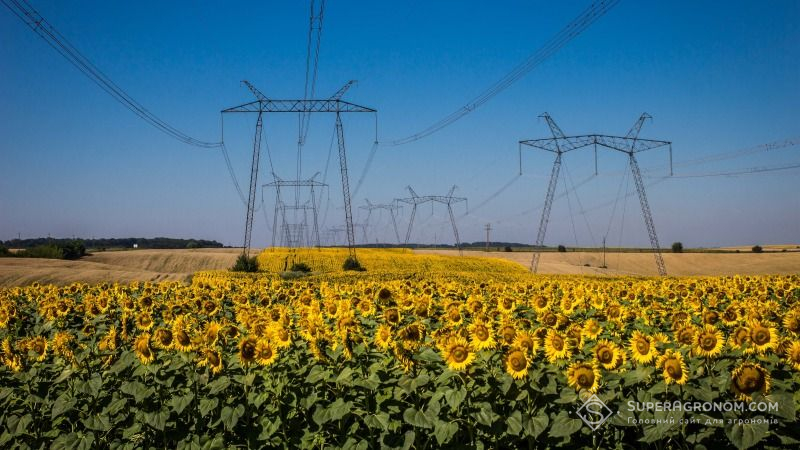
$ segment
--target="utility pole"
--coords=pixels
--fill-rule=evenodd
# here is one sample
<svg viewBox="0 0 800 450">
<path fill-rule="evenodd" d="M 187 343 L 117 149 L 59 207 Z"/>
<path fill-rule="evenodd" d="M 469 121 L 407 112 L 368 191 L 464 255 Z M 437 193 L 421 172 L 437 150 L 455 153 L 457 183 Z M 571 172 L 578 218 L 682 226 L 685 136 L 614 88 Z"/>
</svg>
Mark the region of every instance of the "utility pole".
<svg viewBox="0 0 800 450">
<path fill-rule="evenodd" d="M 606 238 L 604 235 L 603 240 L 603 261 L 602 268 L 607 268 L 606 261 Z"/>
<path fill-rule="evenodd" d="M 492 224 L 488 223 L 485 225 L 486 235 L 486 252 L 489 252 L 489 241 L 490 237 L 491 225 Z"/>
</svg>

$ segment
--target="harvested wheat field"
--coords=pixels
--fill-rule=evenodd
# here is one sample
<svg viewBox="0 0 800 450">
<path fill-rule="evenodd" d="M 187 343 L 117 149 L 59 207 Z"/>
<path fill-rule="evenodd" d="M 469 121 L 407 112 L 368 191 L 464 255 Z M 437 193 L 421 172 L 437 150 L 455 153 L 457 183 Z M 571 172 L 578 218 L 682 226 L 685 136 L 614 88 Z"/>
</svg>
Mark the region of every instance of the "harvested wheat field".
<svg viewBox="0 0 800 450">
<path fill-rule="evenodd" d="M 800 252 L 750 253 L 663 253 L 668 275 L 673 276 L 726 276 L 730 275 L 795 274 L 800 273 Z M 626 275 L 657 276 L 657 272 L 653 255 L 649 253 L 606 253 L 606 269 L 602 269 L 602 252 L 543 252 L 539 265 L 539 273 L 560 274 L 609 275 L 609 276 Z M 532 252 L 491 252 L 465 251 L 463 255 L 473 257 L 491 257 L 507 259 L 529 267 L 532 256 Z M 459 255 L 456 250 L 414 250 L 422 254 Z"/>
<path fill-rule="evenodd" d="M 99 252 L 75 261 L 34 258 L 0 258 L 0 286 L 21 286 L 37 282 L 63 285 L 75 282 L 92 283 L 146 281 L 187 281 L 195 271 L 225 269 L 232 266 L 242 249 L 230 248 L 226 249 L 148 250 L 150 249 Z"/>
</svg>

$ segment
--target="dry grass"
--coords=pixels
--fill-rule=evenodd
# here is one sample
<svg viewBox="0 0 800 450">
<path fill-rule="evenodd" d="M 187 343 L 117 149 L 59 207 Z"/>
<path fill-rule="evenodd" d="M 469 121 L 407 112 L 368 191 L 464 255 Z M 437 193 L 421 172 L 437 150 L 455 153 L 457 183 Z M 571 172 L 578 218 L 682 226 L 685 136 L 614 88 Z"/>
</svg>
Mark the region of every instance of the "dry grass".
<svg viewBox="0 0 800 450">
<path fill-rule="evenodd" d="M 677 254 L 665 253 L 664 258 L 668 274 L 674 276 L 722 276 L 740 274 L 800 274 L 800 252 L 791 252 L 763 253 L 759 254 L 742 252 L 738 254 L 688 253 Z M 607 269 L 601 269 L 602 261 L 602 254 L 598 252 L 547 252 L 542 254 L 539 266 L 539 273 L 558 274 L 618 275 L 637 275 L 652 276 L 657 274 L 654 258 L 652 254 L 644 253 L 610 253 L 606 255 Z M 532 254 L 528 252 L 480 252 L 466 251 L 463 255 L 478 257 L 493 257 L 507 259 L 529 267 Z M 446 255 L 459 255 L 456 250 L 415 250 L 420 253 L 430 253 Z"/>
<path fill-rule="evenodd" d="M 99 252 L 76 261 L 24 258 L 0 258 L 0 286 L 17 286 L 26 285 L 36 282 L 62 285 L 74 282 L 96 283 L 107 282 L 159 281 L 171 280 L 186 281 L 195 271 L 226 269 L 232 266 L 242 249 L 227 249 L 154 250 L 136 250 Z"/>
</svg>

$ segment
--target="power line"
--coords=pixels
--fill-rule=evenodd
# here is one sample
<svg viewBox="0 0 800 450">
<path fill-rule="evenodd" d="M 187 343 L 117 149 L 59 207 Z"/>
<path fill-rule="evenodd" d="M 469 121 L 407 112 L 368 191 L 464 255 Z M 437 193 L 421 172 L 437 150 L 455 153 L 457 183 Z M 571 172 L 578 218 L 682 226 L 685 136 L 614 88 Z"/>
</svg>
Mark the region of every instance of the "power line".
<svg viewBox="0 0 800 450">
<path fill-rule="evenodd" d="M 403 145 L 426 137 L 452 124 L 484 104 L 530 72 L 575 38 L 617 4 L 620 0 L 603 0 L 598 2 L 594 2 L 572 21 L 520 64 L 511 71 L 460 108 L 424 129 L 414 134 L 388 142 L 391 146 Z"/>
<path fill-rule="evenodd" d="M 800 168 L 800 163 L 795 164 L 769 167 L 753 167 L 735 171 L 711 173 L 697 174 L 673 175 L 672 178 L 703 178 L 710 177 L 733 176 L 754 174 L 795 169 Z"/>
<path fill-rule="evenodd" d="M 203 148 L 214 148 L 223 146 L 221 142 L 208 142 L 196 139 L 182 132 L 149 111 L 129 95 L 100 70 L 62 35 L 25 0 L 0 0 L 5 6 L 70 63 L 85 75 L 99 87 L 132 112 L 151 125 L 169 136 L 184 143 Z"/>
</svg>

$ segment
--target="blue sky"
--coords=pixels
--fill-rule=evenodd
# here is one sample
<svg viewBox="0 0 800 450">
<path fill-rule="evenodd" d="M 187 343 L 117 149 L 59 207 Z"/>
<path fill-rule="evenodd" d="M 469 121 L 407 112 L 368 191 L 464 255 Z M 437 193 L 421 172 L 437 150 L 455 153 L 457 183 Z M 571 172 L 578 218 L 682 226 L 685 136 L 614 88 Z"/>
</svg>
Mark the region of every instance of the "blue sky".
<svg viewBox="0 0 800 450">
<path fill-rule="evenodd" d="M 800 162 L 797 146 L 692 166 L 680 162 L 800 136 L 800 5 L 796 2 L 625 2 L 618 5 L 559 52 L 486 105 L 435 135 L 400 147 L 381 146 L 354 204 L 383 203 L 404 195 L 407 184 L 421 194 L 444 194 L 455 183 L 458 195 L 469 197 L 470 213 L 460 204 L 455 210 L 462 241 L 484 240 L 484 224 L 493 223 L 492 240 L 533 242 L 553 155 L 526 151 L 523 156 L 524 175 L 490 203 L 474 209 L 518 173 L 518 140 L 550 136 L 538 115 L 547 110 L 568 135 L 593 132 L 624 135 L 642 111 L 653 115 L 640 136 L 672 141 L 677 174 L 713 173 Z M 245 214 L 219 150 L 193 148 L 172 139 L 141 121 L 87 79 L 2 6 L 0 10 L 0 153 L 5 171 L 0 179 L 0 239 L 53 235 L 87 237 L 167 236 L 213 239 L 240 246 Z M 32 0 L 31 4 L 95 65 L 153 113 L 195 138 L 211 141 L 220 139 L 220 110 L 252 99 L 239 81 L 247 78 L 272 98 L 302 98 L 309 5 L 302 1 L 202 4 L 194 2 L 63 2 Z M 360 81 L 346 99 L 378 109 L 379 140 L 387 141 L 417 132 L 465 103 L 530 55 L 587 6 L 588 2 L 508 2 L 489 8 L 485 2 L 348 2 L 327 2 L 320 55 L 318 91 L 325 98 L 351 78 Z M 681 240 L 687 247 L 800 242 L 800 210 L 798 169 L 735 177 L 675 178 L 664 180 L 666 152 L 640 155 L 655 220 L 662 245 Z M 600 174 L 595 178 L 591 152 L 567 154 L 558 193 L 579 184 L 577 190 L 555 200 L 546 244 L 598 245 L 604 235 L 610 245 L 646 246 L 648 242 L 636 196 L 616 195 L 633 189 L 623 154 L 600 153 Z M 283 179 L 295 176 L 297 117 L 267 117 L 265 136 L 276 171 Z M 255 117 L 225 117 L 225 137 L 239 182 L 247 183 Z M 351 185 L 355 186 L 375 137 L 371 115 L 345 117 Z M 302 163 L 304 178 L 325 171 L 333 129 L 333 117 L 314 116 Z M 453 243 L 445 208 L 420 207 L 411 241 Z M 343 224 L 341 186 L 334 146 L 321 212 L 322 229 Z M 257 211 L 253 242 L 258 246 L 269 243 L 274 193 L 266 192 L 266 213 Z M 392 240 L 389 216 L 374 213 L 368 239 Z M 268 180 L 269 165 L 265 146 L 259 185 Z M 410 210 L 404 209 L 398 219 L 403 234 Z"/>
</svg>

